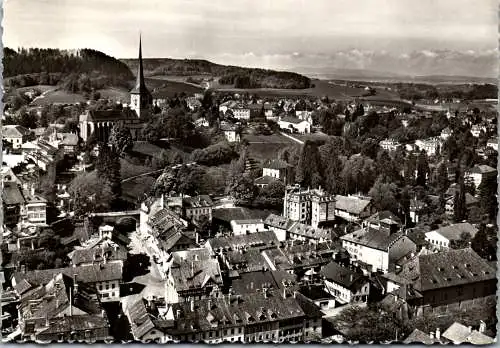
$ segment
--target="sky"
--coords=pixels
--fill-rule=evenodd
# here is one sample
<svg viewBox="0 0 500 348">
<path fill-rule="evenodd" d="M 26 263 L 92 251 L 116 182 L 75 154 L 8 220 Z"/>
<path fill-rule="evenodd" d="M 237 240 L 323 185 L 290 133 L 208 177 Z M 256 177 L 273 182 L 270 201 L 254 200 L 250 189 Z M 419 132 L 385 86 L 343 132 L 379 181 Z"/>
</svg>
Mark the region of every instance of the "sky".
<svg viewBox="0 0 500 348">
<path fill-rule="evenodd" d="M 415 52 L 431 55 L 436 51 L 452 51 L 480 57 L 486 55 L 493 56 L 498 44 L 498 0 L 223 0 L 4 0 L 4 46 L 13 47 L 94 48 L 118 58 L 136 58 L 139 32 L 143 35 L 143 57 L 202 58 L 225 64 L 279 68 L 320 65 L 331 65 L 342 68 L 371 68 L 375 57 L 387 55 L 405 58 Z M 346 55 L 354 57 L 345 60 Z"/>
</svg>

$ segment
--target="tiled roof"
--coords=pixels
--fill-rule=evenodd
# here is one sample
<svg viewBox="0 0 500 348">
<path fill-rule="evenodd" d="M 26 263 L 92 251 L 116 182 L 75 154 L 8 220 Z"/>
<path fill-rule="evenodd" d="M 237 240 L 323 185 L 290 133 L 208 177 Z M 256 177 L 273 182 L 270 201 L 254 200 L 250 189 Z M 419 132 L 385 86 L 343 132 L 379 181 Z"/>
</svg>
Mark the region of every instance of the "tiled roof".
<svg viewBox="0 0 500 348">
<path fill-rule="evenodd" d="M 303 122 L 309 123 L 308 122 L 304 120 L 300 120 L 299 118 L 287 116 L 288 117 L 284 117 L 279 121 L 282 122 L 291 123 L 295 124 L 299 124 Z"/>
<path fill-rule="evenodd" d="M 212 213 L 213 219 L 217 219 L 229 223 L 233 220 L 239 220 L 260 218 L 265 219 L 270 213 L 269 211 L 252 209 L 241 207 L 235 207 L 233 208 L 221 208 L 213 209 Z"/>
<path fill-rule="evenodd" d="M 447 330 L 443 332 L 442 336 L 447 339 L 455 343 L 470 343 L 476 345 L 480 345 L 491 344 L 495 342 L 494 339 L 476 330 L 471 330 L 466 326 L 455 321 Z"/>
<path fill-rule="evenodd" d="M 400 226 L 402 224 L 401 219 L 393 213 L 389 211 L 382 211 L 374 214 L 370 216 L 367 220 L 367 222 L 372 222 L 385 221 L 389 223 L 396 223 Z"/>
<path fill-rule="evenodd" d="M 62 145 L 73 146 L 79 145 L 78 144 L 78 137 L 76 134 L 68 133 L 63 133 L 63 139 L 61 142 Z"/>
<path fill-rule="evenodd" d="M 233 223 L 238 225 L 247 224 L 262 224 L 265 222 L 261 219 L 246 219 L 242 220 L 232 220 L 231 223 L 232 225 Z"/>
<path fill-rule="evenodd" d="M 414 329 L 414 330 L 403 342 L 404 344 L 415 343 L 423 343 L 427 345 L 430 345 L 441 342 L 437 339 L 432 337 L 428 334 L 418 329 Z"/>
<path fill-rule="evenodd" d="M 113 121 L 129 119 L 138 119 L 137 115 L 135 111 L 129 108 L 125 108 L 122 110 L 89 110 L 88 112 L 91 120 L 98 121 Z"/>
<path fill-rule="evenodd" d="M 305 237 L 311 239 L 321 239 L 325 240 L 327 239 L 331 239 L 331 236 L 329 231 L 319 228 L 315 228 L 309 225 L 304 224 L 300 223 L 295 223 L 292 227 L 288 229 L 288 232 L 294 234 Z"/>
<path fill-rule="evenodd" d="M 231 285 L 232 293 L 236 295 L 242 295 L 254 293 L 266 286 L 269 289 L 279 289 L 280 285 L 276 281 L 270 271 L 263 271 L 259 270 L 259 271 L 248 272 L 244 273 L 240 273 L 239 277 L 231 281 Z"/>
<path fill-rule="evenodd" d="M 400 238 L 401 238 L 405 235 L 401 232 L 393 233 L 392 234 L 387 231 L 383 230 L 378 230 L 366 227 L 340 237 L 342 240 L 351 242 L 375 249 L 386 251 L 391 244 Z"/>
<path fill-rule="evenodd" d="M 227 237 L 217 237 L 209 240 L 208 244 L 209 243 L 213 251 L 217 251 L 221 249 L 226 250 L 236 250 L 243 247 L 256 248 L 267 248 L 279 245 L 279 243 L 274 232 L 272 231 L 263 231 L 245 235 L 238 235 Z"/>
<path fill-rule="evenodd" d="M 132 333 L 135 339 L 140 340 L 142 339 L 142 337 L 155 327 L 152 316 L 148 312 L 146 308 L 144 299 L 140 298 L 138 301 L 132 304 L 127 307 L 125 312 L 129 320 L 130 325 Z"/>
<path fill-rule="evenodd" d="M 259 250 L 255 249 L 251 249 L 245 250 L 241 249 L 239 250 L 231 251 L 226 253 L 225 257 L 229 265 L 230 269 L 236 270 L 240 273 L 245 272 L 252 272 L 261 271 L 268 267 L 267 263 L 265 259 L 261 254 Z"/>
<path fill-rule="evenodd" d="M 266 161 L 263 166 L 263 168 L 278 169 L 285 169 L 289 167 L 290 167 L 287 162 L 282 160 L 276 159 L 272 159 L 267 161 Z"/>
<path fill-rule="evenodd" d="M 270 214 L 265 220 L 266 225 L 281 229 L 286 230 L 290 229 L 296 222 L 290 219 L 274 214 Z"/>
<path fill-rule="evenodd" d="M 157 233 L 162 234 L 171 231 L 172 235 L 176 231 L 182 229 L 186 227 L 186 223 L 180 218 L 174 212 L 167 208 L 165 208 L 158 211 L 150 216 L 148 222 L 149 224 Z"/>
<path fill-rule="evenodd" d="M 2 127 L 2 134 L 3 138 L 17 138 L 29 135 L 31 132 L 30 130 L 22 126 L 18 125 L 7 125 Z"/>
<path fill-rule="evenodd" d="M 359 287 L 364 285 L 368 280 L 363 274 L 358 273 L 335 262 L 331 262 L 325 266 L 321 269 L 320 274 L 328 280 L 340 285 L 345 288 L 352 290 L 357 290 Z"/>
<path fill-rule="evenodd" d="M 441 235 L 449 240 L 459 240 L 462 233 L 468 233 L 472 239 L 475 236 L 478 230 L 474 226 L 467 222 L 463 223 L 459 223 L 439 228 L 439 229 L 427 233 L 435 232 Z"/>
<path fill-rule="evenodd" d="M 3 187 L 4 185 L 4 188 L 2 194 L 2 199 L 3 203 L 7 205 L 24 204 L 25 201 L 21 191 L 17 183 L 13 182 L 4 182 Z"/>
<path fill-rule="evenodd" d="M 345 211 L 352 214 L 358 215 L 368 207 L 371 202 L 370 200 L 361 199 L 353 196 L 348 196 L 336 195 L 335 199 L 336 199 L 335 209 Z"/>
<path fill-rule="evenodd" d="M 110 327 L 107 317 L 102 317 L 98 315 L 79 315 L 77 316 L 69 316 L 54 318 L 49 320 L 49 326 L 45 329 L 37 333 L 37 335 L 43 335 L 63 333 L 68 333 L 75 331 L 79 331 L 101 329 L 105 329 Z"/>
<path fill-rule="evenodd" d="M 120 280 L 122 277 L 122 265 L 118 263 L 107 263 L 109 264 L 93 265 L 72 267 L 53 269 L 29 271 L 24 273 L 20 272 L 13 273 L 16 283 L 24 279 L 34 286 L 47 284 L 57 273 L 62 273 L 71 278 L 76 274 L 77 276 L 77 282 L 86 283 L 90 283 L 115 280 Z"/>
<path fill-rule="evenodd" d="M 91 263 L 94 261 L 99 262 L 103 262 L 104 260 L 103 256 L 106 256 L 106 260 L 110 261 L 119 260 L 123 261 L 127 259 L 127 250 L 124 248 L 117 245 L 112 246 L 110 245 L 102 245 L 94 248 L 84 249 L 76 249 L 71 253 L 71 257 L 73 265 L 79 265 L 85 263 Z"/>
<path fill-rule="evenodd" d="M 263 176 L 254 180 L 254 184 L 259 185 L 265 185 L 269 184 L 273 182 L 279 181 L 280 180 L 276 178 L 271 176 Z"/>
<path fill-rule="evenodd" d="M 189 303 L 179 303 L 172 305 L 175 313 L 178 309 L 180 314 L 176 321 L 176 327 L 172 329 L 167 329 L 166 333 L 177 334 L 181 334 L 190 333 L 196 331 L 208 331 L 216 328 L 219 330 L 226 327 L 233 327 L 236 325 L 250 325 L 258 323 L 264 324 L 288 319 L 305 317 L 306 315 L 295 298 L 291 296 L 285 298 L 277 291 L 268 291 L 266 296 L 263 294 L 252 294 L 237 296 L 231 296 L 231 298 L 202 300 L 196 302 L 194 310 L 191 311 Z"/>
<path fill-rule="evenodd" d="M 476 165 L 468 171 L 471 173 L 476 173 L 483 174 L 496 172 L 496 169 L 487 165 Z"/>
<path fill-rule="evenodd" d="M 214 205 L 211 199 L 208 195 L 199 195 L 201 196 L 189 197 L 184 197 L 182 201 L 186 208 L 210 207 Z"/>
<path fill-rule="evenodd" d="M 464 249 L 451 249 L 439 252 L 416 256 L 415 258 L 403 265 L 401 271 L 393 275 L 396 282 L 398 278 L 411 282 L 416 290 L 420 291 L 424 291 L 479 282 L 495 279 L 496 277 L 495 270 L 484 260 L 471 249 L 468 248 Z"/>
<path fill-rule="evenodd" d="M 222 279 L 219 266 L 217 259 L 209 259 L 201 261 L 184 260 L 177 263 L 171 267 L 171 274 L 174 281 L 174 286 L 177 291 L 186 291 L 190 289 L 203 288 L 207 285 L 210 280 L 216 284 L 222 285 Z"/>
</svg>

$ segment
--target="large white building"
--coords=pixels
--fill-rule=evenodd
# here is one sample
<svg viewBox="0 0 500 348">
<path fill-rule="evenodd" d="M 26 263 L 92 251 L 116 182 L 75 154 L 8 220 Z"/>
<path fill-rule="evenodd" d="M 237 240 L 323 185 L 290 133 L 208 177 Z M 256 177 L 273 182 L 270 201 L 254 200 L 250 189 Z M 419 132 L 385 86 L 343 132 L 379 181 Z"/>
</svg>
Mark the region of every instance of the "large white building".
<svg viewBox="0 0 500 348">
<path fill-rule="evenodd" d="M 311 132 L 311 123 L 305 120 L 301 120 L 297 118 L 293 117 L 282 117 L 278 122 L 280 129 L 286 130 L 292 133 L 307 134 Z"/>
<path fill-rule="evenodd" d="M 335 196 L 327 193 L 320 188 L 318 189 L 309 189 L 305 190 L 299 187 L 286 188 L 284 202 L 284 209 L 283 216 L 292 220 L 300 222 L 314 227 L 318 227 L 320 223 L 324 222 L 335 221 Z"/>
<path fill-rule="evenodd" d="M 496 176 L 497 172 L 498 171 L 494 168 L 487 165 L 475 165 L 474 167 L 469 170 L 465 173 L 467 178 L 473 181 L 474 184 L 477 190 L 479 187 L 484 179 L 490 176 Z"/>
</svg>

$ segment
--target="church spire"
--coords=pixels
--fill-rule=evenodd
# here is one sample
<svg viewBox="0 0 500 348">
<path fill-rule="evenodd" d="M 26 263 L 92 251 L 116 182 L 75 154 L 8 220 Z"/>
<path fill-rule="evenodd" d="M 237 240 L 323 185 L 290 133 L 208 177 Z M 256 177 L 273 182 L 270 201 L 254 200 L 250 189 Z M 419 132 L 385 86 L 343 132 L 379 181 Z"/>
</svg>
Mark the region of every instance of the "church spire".
<svg viewBox="0 0 500 348">
<path fill-rule="evenodd" d="M 146 89 L 144 79 L 143 69 L 142 52 L 142 40 L 141 35 L 140 33 L 139 44 L 139 52 L 137 77 L 135 89 L 137 91 L 143 91 Z"/>
</svg>

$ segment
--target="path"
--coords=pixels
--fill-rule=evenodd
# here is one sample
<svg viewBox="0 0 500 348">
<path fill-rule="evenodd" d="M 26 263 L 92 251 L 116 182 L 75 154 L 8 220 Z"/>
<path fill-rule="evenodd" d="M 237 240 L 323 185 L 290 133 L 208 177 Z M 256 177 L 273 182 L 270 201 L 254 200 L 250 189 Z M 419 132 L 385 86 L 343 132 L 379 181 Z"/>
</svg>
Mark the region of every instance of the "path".
<svg viewBox="0 0 500 348">
<path fill-rule="evenodd" d="M 163 172 L 166 169 L 160 169 L 158 170 L 157 170 L 141 174 L 137 175 L 127 178 L 124 179 L 120 182 L 122 183 L 133 180 L 137 178 L 154 174 Z M 190 162 L 192 163 L 173 165 L 175 166 L 170 167 L 171 169 L 175 169 L 180 167 L 183 165 L 189 166 L 196 165 L 196 162 Z"/>
<path fill-rule="evenodd" d="M 304 144 L 304 142 L 289 135 L 283 132 L 280 132 L 280 134 L 298 143 L 302 145 Z"/>
</svg>

